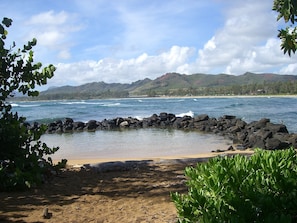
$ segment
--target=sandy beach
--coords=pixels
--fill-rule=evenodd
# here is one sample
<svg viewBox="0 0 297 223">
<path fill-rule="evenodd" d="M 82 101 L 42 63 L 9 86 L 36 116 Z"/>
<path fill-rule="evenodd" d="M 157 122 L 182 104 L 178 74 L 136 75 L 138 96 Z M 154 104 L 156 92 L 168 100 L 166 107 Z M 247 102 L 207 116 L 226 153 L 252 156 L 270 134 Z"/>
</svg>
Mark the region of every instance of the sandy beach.
<svg viewBox="0 0 297 223">
<path fill-rule="evenodd" d="M 184 169 L 187 166 L 194 166 L 199 162 L 205 161 L 210 157 L 227 154 L 225 153 L 212 153 L 208 154 L 199 154 L 189 157 L 166 157 L 134 161 L 88 160 L 69 160 L 68 167 L 50 181 L 38 188 L 23 192 L 0 193 L 0 222 L 106 222 L 177 222 L 176 210 L 174 205 L 170 198 L 170 192 L 186 192 Z M 230 151 L 228 154 L 241 153 L 251 153 L 251 151 Z M 44 219 L 44 212 L 48 212 Z M 107 167 L 102 169 L 97 167 Z"/>
</svg>

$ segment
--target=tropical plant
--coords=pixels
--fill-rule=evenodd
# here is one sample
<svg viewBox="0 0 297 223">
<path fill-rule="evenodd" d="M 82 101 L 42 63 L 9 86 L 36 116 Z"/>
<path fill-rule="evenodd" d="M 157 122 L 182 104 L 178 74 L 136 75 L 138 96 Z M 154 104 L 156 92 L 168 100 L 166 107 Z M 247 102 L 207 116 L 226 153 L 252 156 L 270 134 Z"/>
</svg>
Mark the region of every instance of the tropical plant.
<svg viewBox="0 0 297 223">
<path fill-rule="evenodd" d="M 275 151 L 266 151 L 257 149 L 251 157 L 236 155 L 232 157 L 216 157 L 204 163 L 198 163 L 196 167 L 186 167 L 185 172 L 187 178 L 188 194 L 183 194 L 173 193 L 172 197 L 178 211 L 179 218 L 179 222 L 250 222 L 296 222 L 297 218 L 297 155 L 295 150 L 292 148 L 287 150 Z"/>
<path fill-rule="evenodd" d="M 284 52 L 284 54 L 288 53 L 289 56 L 291 56 L 291 52 L 295 53 L 297 49 L 297 27 L 293 26 L 297 20 L 297 1 L 295 0 L 274 0 L 273 9 L 274 10 L 278 12 L 278 15 L 277 20 L 283 19 L 286 23 L 290 23 L 290 25 L 284 29 L 280 29 L 279 32 L 278 36 L 281 40 L 282 41 L 281 46 L 281 48 Z"/>
<path fill-rule="evenodd" d="M 20 49 L 14 50 L 16 46 L 14 42 L 12 46 L 6 47 L 5 42 L 8 32 L 6 29 L 11 26 L 12 20 L 8 18 L 3 18 L 0 28 L 0 52 L 1 56 L 0 65 L 0 146 L 0 191 L 5 190 L 9 190 L 29 188 L 44 181 L 54 167 L 51 157 L 46 157 L 56 152 L 59 148 L 50 148 L 39 140 L 41 135 L 45 132 L 45 126 L 41 125 L 36 125 L 32 128 L 28 129 L 24 117 L 19 117 L 18 114 L 13 112 L 11 106 L 7 101 L 8 98 L 13 97 L 14 93 L 18 91 L 25 95 L 32 96 L 37 96 L 39 92 L 35 88 L 36 85 L 42 85 L 46 84 L 48 79 L 53 77 L 55 68 L 52 64 L 42 69 L 42 63 L 34 63 L 33 53 L 32 49 L 37 43 L 36 39 L 30 41 Z M 64 159 L 59 165 L 67 163 Z"/>
</svg>

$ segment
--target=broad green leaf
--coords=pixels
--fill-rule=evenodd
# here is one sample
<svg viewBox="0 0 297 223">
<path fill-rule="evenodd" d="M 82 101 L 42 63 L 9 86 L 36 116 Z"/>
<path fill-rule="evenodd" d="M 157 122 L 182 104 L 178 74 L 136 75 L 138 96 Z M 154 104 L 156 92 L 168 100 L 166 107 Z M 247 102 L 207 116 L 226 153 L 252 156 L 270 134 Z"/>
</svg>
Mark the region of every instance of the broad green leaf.
<svg viewBox="0 0 297 223">
<path fill-rule="evenodd" d="M 7 27 L 11 26 L 13 20 L 8 18 L 4 17 L 2 21 L 2 25 L 3 24 Z"/>
</svg>

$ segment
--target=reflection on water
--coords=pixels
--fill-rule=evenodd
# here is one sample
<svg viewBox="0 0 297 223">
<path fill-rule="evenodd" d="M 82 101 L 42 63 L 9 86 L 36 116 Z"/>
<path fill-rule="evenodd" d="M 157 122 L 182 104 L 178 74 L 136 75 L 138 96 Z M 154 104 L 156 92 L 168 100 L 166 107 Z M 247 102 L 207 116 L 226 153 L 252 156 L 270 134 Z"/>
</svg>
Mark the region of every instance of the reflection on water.
<svg viewBox="0 0 297 223">
<path fill-rule="evenodd" d="M 188 132 L 179 130 L 157 129 L 138 129 L 136 130 L 114 131 L 103 131 L 89 132 L 58 134 L 47 134 L 42 136 L 41 140 L 49 146 L 59 146 L 60 150 L 56 154 L 52 156 L 55 159 L 59 159 L 63 158 L 70 159 L 104 159 L 147 158 L 173 156 L 192 155 L 202 153 L 207 153 L 217 149 L 226 149 L 228 144 L 230 142 L 216 135 L 203 134 L 195 132 Z"/>
</svg>

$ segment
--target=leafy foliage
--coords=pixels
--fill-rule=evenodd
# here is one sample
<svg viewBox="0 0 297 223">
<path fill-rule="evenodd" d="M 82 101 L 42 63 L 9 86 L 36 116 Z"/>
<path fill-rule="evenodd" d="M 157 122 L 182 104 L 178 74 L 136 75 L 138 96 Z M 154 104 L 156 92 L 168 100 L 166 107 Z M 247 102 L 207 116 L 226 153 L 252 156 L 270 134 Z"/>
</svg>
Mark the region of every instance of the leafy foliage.
<svg viewBox="0 0 297 223">
<path fill-rule="evenodd" d="M 291 52 L 295 53 L 297 49 L 297 26 L 293 27 L 293 25 L 297 20 L 297 1 L 295 0 L 274 0 L 273 10 L 277 11 L 279 13 L 277 19 L 277 20 L 284 19 L 285 23 L 290 23 L 289 27 L 287 27 L 284 29 L 280 29 L 279 32 L 278 36 L 281 40 L 282 41 L 281 46 L 281 48 L 284 52 L 284 54 L 288 53 L 289 56 L 291 56 Z"/>
<path fill-rule="evenodd" d="M 180 220 L 178 222 L 283 222 L 295 222 L 297 215 L 297 156 L 296 152 L 293 148 L 288 150 L 272 151 L 256 150 L 254 154 L 250 157 L 238 155 L 231 157 L 220 157 L 214 158 L 205 163 L 199 163 L 196 168 L 192 167 L 187 167 L 185 173 L 188 178 L 187 185 L 189 187 L 188 194 L 180 194 L 176 193 L 172 194 L 172 198 L 177 208 Z"/>
<path fill-rule="evenodd" d="M 45 180 L 54 166 L 50 157 L 44 157 L 52 154 L 56 152 L 59 148 L 50 148 L 39 140 L 41 135 L 45 132 L 46 126 L 35 126 L 31 129 L 27 129 L 24 117 L 19 117 L 17 113 L 13 113 L 11 105 L 5 101 L 10 97 L 13 97 L 14 92 L 17 91 L 29 96 L 36 96 L 40 93 L 34 89 L 36 85 L 43 85 L 47 83 L 47 79 L 53 77 L 55 68 L 52 64 L 42 69 L 42 63 L 34 63 L 32 47 L 37 43 L 36 39 L 29 41 L 22 49 L 12 50 L 16 47 L 15 43 L 7 49 L 5 46 L 5 40 L 8 33 L 5 28 L 11 26 L 12 20 L 8 18 L 4 18 L 0 27 L 0 53 L 1 53 L 0 68 L 0 131 L 0 190 L 9 190 L 29 188 L 40 183 Z M 66 159 L 61 162 L 66 164 Z"/>
</svg>

